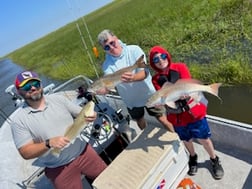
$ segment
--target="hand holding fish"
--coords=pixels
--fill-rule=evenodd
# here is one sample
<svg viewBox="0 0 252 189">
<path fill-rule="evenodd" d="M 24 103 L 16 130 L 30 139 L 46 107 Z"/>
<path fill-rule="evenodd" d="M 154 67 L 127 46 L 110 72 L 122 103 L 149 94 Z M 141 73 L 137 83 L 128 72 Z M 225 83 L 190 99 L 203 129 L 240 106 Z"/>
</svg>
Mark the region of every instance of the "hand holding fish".
<svg viewBox="0 0 252 189">
<path fill-rule="evenodd" d="M 100 88 L 93 92 L 96 94 L 100 95 L 104 95 L 108 93 L 109 93 L 109 89 L 108 89 L 106 87 Z"/>
<path fill-rule="evenodd" d="M 134 74 L 131 72 L 126 72 L 122 74 L 121 79 L 123 82 L 130 82 L 134 81 Z"/>
<path fill-rule="evenodd" d="M 90 122 L 91 122 L 95 120 L 97 115 L 95 111 L 94 110 L 95 105 L 93 101 L 89 101 L 82 109 L 74 121 L 74 122 L 66 131 L 63 138 L 63 135 L 62 138 L 58 139 L 57 144 L 54 140 L 52 144 L 53 145 L 57 145 L 51 151 L 51 153 L 55 155 L 59 155 L 60 152 L 59 147 L 61 149 L 66 146 L 66 142 L 68 144 L 69 142 L 74 141 L 74 140 L 87 125 L 89 121 Z M 50 140 L 50 146 L 51 144 L 51 138 Z"/>
<path fill-rule="evenodd" d="M 136 61 L 134 65 L 120 69 L 113 73 L 109 74 L 106 75 L 99 79 L 95 81 L 91 85 L 88 89 L 89 92 L 92 92 L 98 94 L 106 94 L 109 92 L 107 91 L 115 90 L 116 85 L 121 84 L 119 83 L 133 81 L 133 79 L 137 81 L 140 80 L 140 75 L 136 74 L 133 74 L 132 71 L 138 68 L 146 68 L 146 65 L 144 59 L 144 55 L 141 55 Z M 144 71 L 140 71 L 140 72 L 145 73 Z"/>
<path fill-rule="evenodd" d="M 97 117 L 97 113 L 95 112 L 93 112 L 93 115 L 85 115 L 84 117 L 87 123 L 88 122 L 93 122 Z"/>
<path fill-rule="evenodd" d="M 70 141 L 67 137 L 62 136 L 58 136 L 56 137 L 50 138 L 50 140 L 49 144 L 51 148 L 53 148 L 60 149 L 65 147 Z"/>
<path fill-rule="evenodd" d="M 197 93 L 200 92 L 206 92 L 211 94 L 219 98 L 220 99 L 218 95 L 218 90 L 221 85 L 221 83 L 213 83 L 209 85 L 203 85 L 201 81 L 194 79 L 180 79 L 175 83 L 173 84 L 168 82 L 163 85 L 161 89 L 155 92 L 148 100 L 146 104 L 147 107 L 152 107 L 156 105 L 157 104 L 161 104 L 165 105 L 165 104 L 172 108 L 176 108 L 177 107 L 175 103 L 176 101 L 181 99 L 181 97 L 183 97 L 196 96 L 192 98 L 197 98 Z"/>
<path fill-rule="evenodd" d="M 61 149 L 68 145 L 71 141 L 69 137 L 67 136 L 59 136 L 51 138 L 49 143 L 50 147 L 56 149 L 56 151 Z M 88 115 L 84 115 L 84 118 L 86 122 L 92 122 L 96 119 L 97 115 L 97 113 L 95 112 L 91 112 L 94 114 Z"/>
</svg>

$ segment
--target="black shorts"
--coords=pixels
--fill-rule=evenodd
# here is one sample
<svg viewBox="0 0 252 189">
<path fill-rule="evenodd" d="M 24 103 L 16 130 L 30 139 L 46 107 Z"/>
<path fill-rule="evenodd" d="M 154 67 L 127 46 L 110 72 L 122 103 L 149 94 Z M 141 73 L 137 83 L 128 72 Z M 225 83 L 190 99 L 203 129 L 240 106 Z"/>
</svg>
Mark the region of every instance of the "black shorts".
<svg viewBox="0 0 252 189">
<path fill-rule="evenodd" d="M 144 109 L 146 108 L 147 111 L 150 116 L 160 117 L 161 116 L 166 113 L 166 110 L 164 106 L 159 106 L 161 107 L 153 107 L 149 108 L 145 107 L 135 107 L 132 109 L 127 108 L 130 115 L 132 119 L 139 119 L 143 117 L 144 115 Z"/>
</svg>

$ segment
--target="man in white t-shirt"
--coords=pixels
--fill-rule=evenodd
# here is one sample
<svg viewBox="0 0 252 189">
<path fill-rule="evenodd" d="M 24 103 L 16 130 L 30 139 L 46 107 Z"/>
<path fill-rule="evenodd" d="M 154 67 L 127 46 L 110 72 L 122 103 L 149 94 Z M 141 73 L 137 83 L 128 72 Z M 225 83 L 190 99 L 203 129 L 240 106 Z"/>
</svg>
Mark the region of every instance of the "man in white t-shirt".
<svg viewBox="0 0 252 189">
<path fill-rule="evenodd" d="M 146 122 L 144 118 L 144 108 L 148 98 L 156 91 L 151 81 L 151 75 L 148 68 L 138 68 L 131 72 L 126 72 L 122 74 L 121 79 L 123 82 L 117 85 L 116 88 L 119 94 L 126 105 L 129 113 L 132 119 L 136 120 L 138 125 L 140 129 L 144 129 L 146 126 Z M 105 61 L 102 66 L 103 71 L 105 75 L 113 73 L 121 69 L 135 64 L 136 60 L 143 55 L 146 63 L 146 57 L 144 52 L 139 46 L 135 45 L 127 45 L 120 40 L 114 35 L 112 31 L 106 29 L 101 32 L 98 36 L 98 42 L 103 48 L 106 53 Z M 172 125 L 167 121 L 164 108 L 146 108 L 149 114 L 156 117 L 168 130 L 174 132 Z M 109 91 L 105 88 L 100 90 L 96 92 L 100 94 L 105 94 Z"/>
</svg>

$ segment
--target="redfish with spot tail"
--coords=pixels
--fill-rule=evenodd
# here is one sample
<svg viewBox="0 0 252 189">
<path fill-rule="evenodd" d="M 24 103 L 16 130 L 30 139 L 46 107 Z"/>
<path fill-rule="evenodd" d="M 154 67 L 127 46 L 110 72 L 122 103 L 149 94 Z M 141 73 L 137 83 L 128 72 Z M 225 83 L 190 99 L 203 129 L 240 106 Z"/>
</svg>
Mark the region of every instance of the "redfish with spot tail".
<svg viewBox="0 0 252 189">
<path fill-rule="evenodd" d="M 175 83 L 174 84 L 167 82 L 165 83 L 160 90 L 156 91 L 148 100 L 146 104 L 147 107 L 152 107 L 160 105 L 165 105 L 165 104 L 172 108 L 176 108 L 175 101 L 176 101 L 184 97 L 192 95 L 198 92 L 206 92 L 211 94 L 217 97 L 221 100 L 218 94 L 219 87 L 223 84 L 221 83 L 215 83 L 208 85 L 203 85 L 201 81 L 194 79 L 180 79 Z"/>
<path fill-rule="evenodd" d="M 144 59 L 144 55 L 142 55 L 142 56 L 138 58 L 134 65 L 123 68 L 117 71 L 112 74 L 109 74 L 104 76 L 97 80 L 93 83 L 91 85 L 88 89 L 89 92 L 97 93 L 95 92 L 101 89 L 106 88 L 109 90 L 113 90 L 115 87 L 117 85 L 121 83 L 122 83 L 121 76 L 126 72 L 131 72 L 137 68 L 146 68 L 147 66 L 145 63 Z"/>
<path fill-rule="evenodd" d="M 88 124 L 88 123 L 85 118 L 85 117 L 94 116 L 94 109 L 95 105 L 93 101 L 89 101 L 82 109 L 78 115 L 75 119 L 73 124 L 70 126 L 69 126 L 64 135 L 66 137 L 70 140 L 70 142 L 74 141 L 74 140 Z M 54 148 L 51 150 L 50 151 L 53 155 L 58 156 L 63 149 Z"/>
</svg>

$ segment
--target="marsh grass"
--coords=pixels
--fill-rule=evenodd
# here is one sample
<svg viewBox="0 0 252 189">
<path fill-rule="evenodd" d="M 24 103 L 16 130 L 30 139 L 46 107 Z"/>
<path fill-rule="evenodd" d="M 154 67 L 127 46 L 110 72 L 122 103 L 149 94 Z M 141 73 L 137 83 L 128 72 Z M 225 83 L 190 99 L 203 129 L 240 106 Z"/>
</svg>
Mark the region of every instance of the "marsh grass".
<svg viewBox="0 0 252 189">
<path fill-rule="evenodd" d="M 179 0 L 117 0 L 112 3 L 86 16 L 85 20 L 88 26 L 91 37 L 95 43 L 100 53 L 99 58 L 95 58 L 92 52 L 92 46 L 82 20 L 82 18 L 61 28 L 40 39 L 21 48 L 6 56 L 15 62 L 29 69 L 33 69 L 52 78 L 61 79 L 67 79 L 73 75 L 82 74 L 95 79 L 94 65 L 101 75 L 101 64 L 104 58 L 104 52 L 97 44 L 96 39 L 99 32 L 107 28 L 112 30 L 123 41 L 129 44 L 136 44 L 142 47 L 147 55 L 150 48 L 155 45 L 160 45 L 166 48 L 172 55 L 173 62 L 183 62 L 187 63 L 193 76 L 207 83 L 214 82 L 222 82 L 226 84 L 237 84 L 241 83 L 252 84 L 251 60 L 252 58 L 252 30 L 251 26 L 252 14 L 252 4 L 250 0 Z M 82 36 L 89 49 L 85 49 L 81 40 Z M 80 27 L 83 35 L 80 35 L 76 27 L 77 23 Z M 87 53 L 89 52 L 95 65 L 90 60 Z"/>
</svg>

